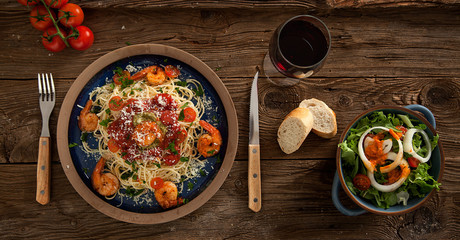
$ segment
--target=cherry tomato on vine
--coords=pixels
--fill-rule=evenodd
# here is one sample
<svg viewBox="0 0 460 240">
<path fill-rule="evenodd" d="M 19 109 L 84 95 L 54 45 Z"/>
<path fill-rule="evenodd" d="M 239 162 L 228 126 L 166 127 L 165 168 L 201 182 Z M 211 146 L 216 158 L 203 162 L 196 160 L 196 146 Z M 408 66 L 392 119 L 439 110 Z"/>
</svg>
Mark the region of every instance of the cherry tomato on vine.
<svg viewBox="0 0 460 240">
<path fill-rule="evenodd" d="M 180 75 L 180 70 L 176 67 L 172 65 L 167 65 L 165 68 L 165 72 L 167 76 L 171 78 L 175 78 Z"/>
<path fill-rule="evenodd" d="M 56 27 L 52 26 L 45 30 L 43 34 L 42 43 L 47 50 L 54 52 L 59 52 L 66 48 L 66 46 L 63 40 L 59 35 L 52 36 L 57 33 Z M 66 36 L 65 32 L 61 29 L 60 30 L 64 37 Z"/>
<path fill-rule="evenodd" d="M 94 34 L 88 27 L 81 25 L 75 28 L 77 36 L 71 37 L 68 38 L 68 41 L 71 47 L 77 50 L 83 51 L 91 47 L 94 41 Z M 69 34 L 73 34 L 72 30 Z"/>
<path fill-rule="evenodd" d="M 32 6 L 37 4 L 37 2 L 38 4 L 40 0 L 17 0 L 19 3 L 25 6 Z"/>
<path fill-rule="evenodd" d="M 70 0 L 44 0 L 47 6 L 49 6 L 53 8 L 59 8 L 67 3 Z"/>
<path fill-rule="evenodd" d="M 40 5 L 35 7 L 31 10 L 29 18 L 32 25 L 32 26 L 38 30 L 43 31 L 52 26 L 53 26 L 53 24 L 52 20 L 49 15 L 47 10 L 46 9 L 43 5 Z M 54 19 L 56 17 L 54 13 L 55 12 L 50 11 Z"/>
<path fill-rule="evenodd" d="M 83 11 L 79 5 L 71 3 L 67 3 L 60 8 L 58 12 L 58 18 L 60 22 L 60 23 L 66 27 L 76 27 L 82 24 L 82 23 L 84 19 L 84 15 Z"/>
</svg>

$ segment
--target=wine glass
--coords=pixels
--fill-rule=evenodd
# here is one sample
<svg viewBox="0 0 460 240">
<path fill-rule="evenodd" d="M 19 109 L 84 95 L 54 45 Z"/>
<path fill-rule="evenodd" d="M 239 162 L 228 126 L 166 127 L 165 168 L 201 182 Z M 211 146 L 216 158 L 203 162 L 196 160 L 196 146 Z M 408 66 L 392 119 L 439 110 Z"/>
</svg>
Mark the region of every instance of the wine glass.
<svg viewBox="0 0 460 240">
<path fill-rule="evenodd" d="M 297 83 L 301 80 L 309 77 L 320 69 L 323 64 L 329 52 L 331 45 L 330 38 L 330 33 L 326 25 L 318 18 L 308 15 L 299 15 L 288 20 L 279 26 L 272 37 L 269 46 L 269 50 L 264 59 L 263 66 L 264 74 L 270 81 L 276 85 L 285 86 L 291 86 Z"/>
</svg>

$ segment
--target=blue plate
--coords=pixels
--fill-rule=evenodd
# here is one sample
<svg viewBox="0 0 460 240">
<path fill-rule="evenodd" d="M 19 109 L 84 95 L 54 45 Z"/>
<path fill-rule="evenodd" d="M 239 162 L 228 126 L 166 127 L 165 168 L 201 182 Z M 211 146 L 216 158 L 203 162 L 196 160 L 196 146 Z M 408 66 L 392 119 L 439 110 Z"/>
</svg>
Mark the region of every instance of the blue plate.
<svg viewBox="0 0 460 240">
<path fill-rule="evenodd" d="M 58 121 L 58 149 L 64 171 L 77 192 L 94 207 L 104 213 L 119 220 L 136 223 L 160 223 L 175 219 L 191 212 L 206 202 L 219 189 L 231 168 L 236 152 L 238 135 L 236 113 L 230 96 L 221 81 L 210 68 L 190 54 L 174 48 L 162 45 L 147 44 L 127 47 L 108 54 L 95 62 L 84 71 L 75 82 L 69 91 L 64 101 Z M 184 80 L 193 78 L 199 81 L 203 88 L 206 99 L 206 109 L 202 119 L 210 123 L 220 131 L 223 139 L 223 144 L 218 155 L 205 160 L 205 165 L 197 176 L 178 185 L 179 196 L 189 202 L 180 207 L 164 210 L 158 205 L 152 192 L 134 198 L 119 193 L 111 200 L 99 195 L 92 188 L 90 176 L 97 162 L 101 158 L 100 154 L 88 154 L 82 150 L 82 133 L 77 124 L 80 111 L 89 99 L 89 93 L 96 88 L 112 82 L 113 72 L 118 66 L 124 69 L 129 65 L 143 68 L 153 65 L 169 65 L 180 66 L 181 73 L 179 79 Z M 86 140 L 91 148 L 97 149 L 97 140 L 90 134 L 86 134 Z M 74 147 L 69 147 L 73 142 L 79 145 Z M 144 54 L 135 54 L 140 52 Z M 122 193 L 126 190 L 122 189 Z"/>
</svg>

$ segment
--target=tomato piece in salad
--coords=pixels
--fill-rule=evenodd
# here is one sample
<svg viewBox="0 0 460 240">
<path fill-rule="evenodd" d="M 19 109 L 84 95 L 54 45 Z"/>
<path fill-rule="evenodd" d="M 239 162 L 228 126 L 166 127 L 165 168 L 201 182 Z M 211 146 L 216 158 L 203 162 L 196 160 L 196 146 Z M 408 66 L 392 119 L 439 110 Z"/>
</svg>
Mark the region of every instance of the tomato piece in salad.
<svg viewBox="0 0 460 240">
<path fill-rule="evenodd" d="M 421 162 L 417 159 L 413 157 L 409 157 L 407 160 L 409 164 L 409 166 L 413 168 L 417 168 L 420 163 Z"/>
<path fill-rule="evenodd" d="M 360 190 L 363 191 L 367 190 L 370 186 L 371 185 L 371 181 L 370 181 L 369 177 L 363 174 L 358 173 L 353 179 L 353 185 Z"/>
</svg>

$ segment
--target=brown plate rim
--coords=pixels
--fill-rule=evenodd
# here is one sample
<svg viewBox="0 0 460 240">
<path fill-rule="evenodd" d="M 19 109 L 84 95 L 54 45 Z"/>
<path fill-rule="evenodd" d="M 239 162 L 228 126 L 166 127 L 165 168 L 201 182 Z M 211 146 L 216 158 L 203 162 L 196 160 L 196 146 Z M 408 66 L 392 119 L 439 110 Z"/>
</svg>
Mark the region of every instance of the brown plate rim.
<svg viewBox="0 0 460 240">
<path fill-rule="evenodd" d="M 435 192 L 434 188 L 422 201 L 415 205 L 404 210 L 396 212 L 388 212 L 376 210 L 377 209 L 370 208 L 356 200 L 355 195 L 349 190 L 344 181 L 343 176 L 342 169 L 340 163 L 340 147 L 338 147 L 336 155 L 336 165 L 339 178 L 341 185 L 345 192 L 352 201 L 360 207 L 365 210 L 375 214 L 384 215 L 399 215 L 411 212 L 422 206 L 426 201 L 430 199 Z M 368 113 L 380 110 L 387 109 L 394 109 L 399 110 L 410 113 L 416 117 L 424 123 L 432 132 L 435 136 L 437 133 L 433 127 L 425 118 L 417 112 L 407 108 L 398 106 L 386 105 L 380 105 L 364 111 L 357 116 L 350 122 L 342 133 L 340 137 L 339 143 L 342 143 L 347 133 L 353 124 L 359 119 Z M 441 182 L 444 170 L 445 165 L 444 153 L 441 141 L 438 139 L 438 145 L 440 152 L 440 168 L 439 177 L 437 181 Z"/>
<path fill-rule="evenodd" d="M 71 184 L 81 197 L 97 210 L 115 219 L 126 222 L 141 224 L 156 224 L 168 222 L 184 216 L 196 210 L 209 200 L 218 190 L 222 185 L 227 177 L 232 167 L 236 155 L 238 143 L 238 121 L 235 107 L 232 99 L 226 87 L 216 73 L 208 66 L 198 58 L 189 53 L 174 47 L 160 44 L 139 44 L 124 47 L 108 53 L 104 55 L 92 63 L 79 75 L 70 88 L 65 97 L 60 110 L 57 127 L 57 147 L 60 160 L 63 169 Z M 127 57 L 146 54 L 151 54 L 160 55 L 173 58 L 181 61 L 192 67 L 203 75 L 211 84 L 220 98 L 224 107 L 228 124 L 228 143 L 224 158 L 220 169 L 215 177 L 202 193 L 186 204 L 179 207 L 158 213 L 137 213 L 124 210 L 111 205 L 92 192 L 83 182 L 77 172 L 73 163 L 68 146 L 68 134 L 69 120 L 73 106 L 77 98 L 81 91 L 92 77 L 101 70 L 112 63 Z"/>
</svg>

